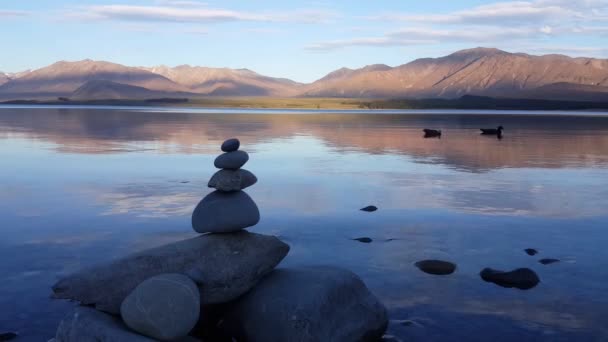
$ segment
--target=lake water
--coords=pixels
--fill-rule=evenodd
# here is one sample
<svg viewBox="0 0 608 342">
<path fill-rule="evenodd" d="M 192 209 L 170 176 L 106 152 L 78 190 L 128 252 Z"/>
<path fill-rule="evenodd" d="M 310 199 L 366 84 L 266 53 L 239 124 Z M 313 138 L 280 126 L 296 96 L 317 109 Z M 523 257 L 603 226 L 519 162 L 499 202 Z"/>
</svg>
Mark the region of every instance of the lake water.
<svg viewBox="0 0 608 342">
<path fill-rule="evenodd" d="M 134 251 L 194 236 L 189 215 L 198 201 L 210 191 L 205 184 L 215 171 L 213 161 L 224 138 L 238 137 L 251 159 L 245 167 L 255 173 L 260 181 L 247 191 L 260 207 L 262 219 L 251 231 L 276 235 L 292 246 L 283 266 L 325 264 L 341 266 L 356 272 L 386 305 L 393 320 L 412 320 L 410 325 L 391 324 L 389 332 L 402 340 L 439 341 L 604 341 L 608 339 L 608 230 L 608 116 L 601 113 L 514 113 L 485 111 L 383 112 L 326 112 L 263 110 L 15 107 L 0 108 L 0 331 L 19 331 L 22 340 L 46 341 L 73 304 L 49 299 L 51 285 L 61 276 L 88 265 L 106 261 Z M 526 266 L 537 272 L 542 282 L 531 290 L 506 289 L 480 280 L 479 271 L 486 267 L 508 270 Z M 450 276 L 430 276 L 413 267 L 415 262 L 429 257 L 457 262 L 458 270 Z M 505 126 L 504 139 L 480 136 L 477 128 Z M 421 128 L 442 128 L 442 139 L 423 139 Z M 544 266 L 537 261 L 542 258 L 559 258 L 559 263 Z M 370 204 L 380 208 L 377 212 L 367 213 L 357 210 Z M 367 245 L 351 239 L 370 236 L 374 241 Z M 528 256 L 523 250 L 530 247 L 540 250 L 537 256 Z"/>
</svg>

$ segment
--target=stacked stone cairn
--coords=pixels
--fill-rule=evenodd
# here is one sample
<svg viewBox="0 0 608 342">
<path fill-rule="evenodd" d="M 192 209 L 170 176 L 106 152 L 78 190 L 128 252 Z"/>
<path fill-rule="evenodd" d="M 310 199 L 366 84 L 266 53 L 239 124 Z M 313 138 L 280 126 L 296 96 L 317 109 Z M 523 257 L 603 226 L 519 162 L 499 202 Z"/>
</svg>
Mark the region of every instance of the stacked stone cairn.
<svg viewBox="0 0 608 342">
<path fill-rule="evenodd" d="M 58 281 L 53 287 L 53 298 L 74 300 L 80 303 L 58 326 L 54 342 L 97 341 L 135 342 L 166 341 L 376 341 L 382 337 L 388 324 L 386 309 L 355 274 L 347 270 L 326 266 L 316 266 L 274 269 L 289 252 L 289 246 L 275 237 L 247 232 L 244 228 L 256 225 L 261 220 L 257 204 L 242 190 L 258 182 L 251 172 L 240 168 L 249 160 L 247 153 L 239 150 L 238 139 L 228 139 L 222 145 L 222 154 L 215 159 L 215 166 L 221 169 L 212 176 L 207 186 L 216 189 L 200 201 L 192 216 L 192 226 L 199 236 L 146 250 L 103 264 L 81 270 Z"/>
</svg>

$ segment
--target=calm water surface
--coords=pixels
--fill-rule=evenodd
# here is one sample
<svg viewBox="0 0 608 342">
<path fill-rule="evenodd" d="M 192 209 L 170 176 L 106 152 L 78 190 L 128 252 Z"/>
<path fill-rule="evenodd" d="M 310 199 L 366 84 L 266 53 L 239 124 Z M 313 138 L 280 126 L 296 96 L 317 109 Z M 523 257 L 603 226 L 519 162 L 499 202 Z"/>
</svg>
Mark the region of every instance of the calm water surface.
<svg viewBox="0 0 608 342">
<path fill-rule="evenodd" d="M 413 320 L 412 325 L 391 324 L 389 333 L 403 340 L 440 341 L 605 341 L 608 337 L 608 267 L 608 116 L 572 116 L 565 112 L 550 114 L 479 112 L 418 112 L 322 113 L 257 110 L 202 110 L 123 108 L 60 108 L 0 107 L 0 331 L 19 331 L 22 340 L 46 341 L 73 304 L 49 300 L 50 288 L 57 278 L 87 265 L 105 261 L 138 250 L 194 236 L 189 215 L 199 200 L 210 191 L 205 185 L 214 172 L 213 161 L 224 138 L 238 136 L 251 159 L 246 167 L 257 175 L 260 181 L 247 191 L 260 207 L 262 220 L 252 231 L 279 236 L 293 247 L 282 265 L 330 264 L 352 269 L 388 307 L 392 320 Z M 506 289 L 482 281 L 477 274 L 484 266 L 508 270 L 525 266 L 537 271 L 542 283 L 529 291 Z M 428 257 L 457 262 L 458 272 L 444 278 L 421 273 L 412 263 Z M 506 127 L 504 139 L 480 136 L 477 128 L 501 125 Z M 421 129 L 425 127 L 444 129 L 443 139 L 422 139 Z M 357 209 L 372 204 L 381 208 L 376 213 L 363 213 Z M 562 262 L 545 266 L 537 262 L 541 258 L 559 258 Z M 532 246 L 541 252 L 532 258 L 522 251 Z M 363 245 L 352 238 L 371 237 L 375 242 Z"/>
</svg>

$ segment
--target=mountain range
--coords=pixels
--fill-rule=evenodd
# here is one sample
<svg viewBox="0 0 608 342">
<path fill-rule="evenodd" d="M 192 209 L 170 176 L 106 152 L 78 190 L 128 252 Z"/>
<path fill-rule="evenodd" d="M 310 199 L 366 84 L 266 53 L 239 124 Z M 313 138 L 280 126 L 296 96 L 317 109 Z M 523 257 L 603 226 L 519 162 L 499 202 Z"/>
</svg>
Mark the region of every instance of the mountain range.
<svg viewBox="0 0 608 342">
<path fill-rule="evenodd" d="M 376 64 L 357 69 L 341 68 L 312 83 L 305 84 L 282 78 L 268 77 L 246 69 L 213 68 L 185 65 L 174 67 L 131 67 L 103 61 L 86 60 L 74 62 L 61 61 L 40 69 L 13 74 L 0 73 L 0 99 L 32 99 L 64 97 L 82 100 L 93 99 L 139 99 L 165 97 L 230 96 L 320 97 L 371 98 L 456 98 L 467 95 L 513 98 L 526 98 L 595 101 L 608 101 L 608 60 L 591 58 L 573 58 L 561 55 L 549 55 L 537 56 L 521 53 L 512 53 L 490 48 L 476 48 L 456 52 L 445 57 L 417 59 L 409 63 L 394 67 L 382 64 Z"/>
</svg>

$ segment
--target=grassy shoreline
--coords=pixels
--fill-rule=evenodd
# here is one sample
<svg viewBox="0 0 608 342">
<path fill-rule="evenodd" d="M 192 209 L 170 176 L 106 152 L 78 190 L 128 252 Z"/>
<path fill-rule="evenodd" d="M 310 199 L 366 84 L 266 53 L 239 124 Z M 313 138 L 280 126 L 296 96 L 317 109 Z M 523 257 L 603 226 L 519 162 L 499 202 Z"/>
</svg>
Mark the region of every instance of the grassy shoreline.
<svg viewBox="0 0 608 342">
<path fill-rule="evenodd" d="M 95 100 L 79 101 L 52 99 L 54 100 L 19 100 L 0 102 L 0 104 L 45 105 L 103 105 L 126 106 L 159 106 L 182 107 L 234 108 L 283 109 L 312 109 L 325 110 L 340 109 L 344 110 L 363 109 L 367 110 L 374 109 L 481 109 L 504 110 L 593 110 L 608 109 L 608 101 L 601 102 L 565 101 L 552 100 L 496 98 L 472 96 L 465 96 L 455 99 L 377 99 L 355 98 L 284 98 L 262 97 L 208 97 L 186 98 L 165 98 L 142 100 Z"/>
</svg>

